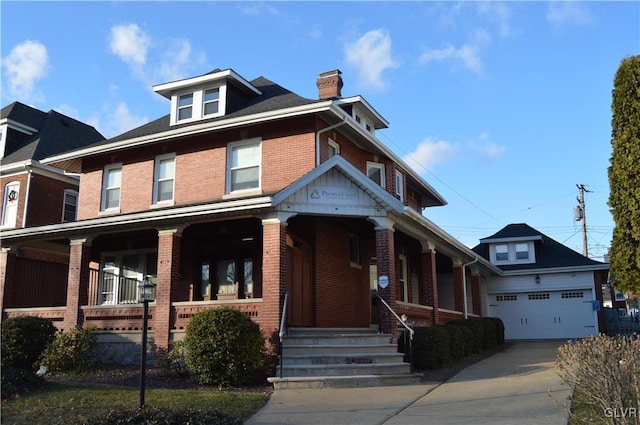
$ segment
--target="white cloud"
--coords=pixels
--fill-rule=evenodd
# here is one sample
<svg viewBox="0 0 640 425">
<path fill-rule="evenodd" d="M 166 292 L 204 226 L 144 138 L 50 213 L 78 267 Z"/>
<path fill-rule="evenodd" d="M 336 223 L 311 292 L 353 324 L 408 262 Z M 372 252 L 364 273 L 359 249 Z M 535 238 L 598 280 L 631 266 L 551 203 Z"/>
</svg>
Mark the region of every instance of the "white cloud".
<svg viewBox="0 0 640 425">
<path fill-rule="evenodd" d="M 475 157 L 480 159 L 484 163 L 492 163 L 505 152 L 505 148 L 496 144 L 492 142 L 485 143 L 473 142 L 469 144 L 469 150 L 471 154 Z"/>
<path fill-rule="evenodd" d="M 133 74 L 149 88 L 156 84 L 169 81 L 173 81 L 190 76 L 207 62 L 204 52 L 195 50 L 188 39 L 168 39 L 156 42 L 137 25 L 133 24 L 121 25 L 112 27 L 109 43 L 111 51 L 130 67 Z"/>
<path fill-rule="evenodd" d="M 53 109 L 58 112 L 67 116 L 75 119 L 80 120 L 80 114 L 79 110 L 65 103 L 64 103 Z"/>
<path fill-rule="evenodd" d="M 460 62 L 467 68 L 476 73 L 482 73 L 484 68 L 480 53 L 482 48 L 490 42 L 491 38 L 487 31 L 480 29 L 475 32 L 472 42 L 463 45 L 457 48 L 450 44 L 446 44 L 444 48 L 438 49 L 427 49 L 419 56 L 419 62 L 425 64 L 432 61 L 436 61 L 440 62 L 448 60 L 452 60 Z"/>
<path fill-rule="evenodd" d="M 6 72 L 5 78 L 8 84 L 8 89 L 9 95 L 17 100 L 27 102 L 31 102 L 38 99 L 42 96 L 36 92 L 35 83 L 46 75 L 50 67 L 47 49 L 43 44 L 37 41 L 30 40 L 26 40 L 13 48 L 7 56 L 3 58 L 2 65 Z"/>
<path fill-rule="evenodd" d="M 584 3 L 580 3 L 572 1 L 562 1 L 560 2 L 550 2 L 549 5 L 546 17 L 548 21 L 556 25 L 574 24 L 583 25 L 588 25 L 593 21 L 593 17 L 591 13 Z"/>
<path fill-rule="evenodd" d="M 84 121 L 95 128 L 108 139 L 116 136 L 137 127 L 141 126 L 149 121 L 147 117 L 141 117 L 133 115 L 125 102 L 118 102 L 115 106 L 111 104 L 104 105 L 102 113 L 94 114 Z"/>
<path fill-rule="evenodd" d="M 514 35 L 515 31 L 511 27 L 511 9 L 504 3 L 485 1 L 475 3 L 478 13 L 478 14 L 484 17 L 489 22 L 496 25 L 498 28 L 498 34 L 502 37 L 508 37 Z"/>
<path fill-rule="evenodd" d="M 451 142 L 432 137 L 428 137 L 418 144 L 415 150 L 404 157 L 404 161 L 420 173 L 427 170 L 432 170 L 435 166 L 451 162 L 455 160 L 471 159 L 486 164 L 492 163 L 505 153 L 505 148 L 491 141 L 486 133 L 482 133 L 479 137 L 480 140 L 475 140 L 465 143 Z"/>
<path fill-rule="evenodd" d="M 346 62 L 357 71 L 359 85 L 366 88 L 380 90 L 384 89 L 386 85 L 382 75 L 384 71 L 398 67 L 399 63 L 392 57 L 391 46 L 391 38 L 387 32 L 380 29 L 376 29 L 368 32 L 353 42 L 346 44 L 345 48 Z"/>
<path fill-rule="evenodd" d="M 147 53 L 151 43 L 150 37 L 136 24 L 114 26 L 111 29 L 110 46 L 111 52 L 115 54 L 130 66 L 138 68 L 146 64 L 147 60 Z"/>
<path fill-rule="evenodd" d="M 431 170 L 434 166 L 451 161 L 460 150 L 460 144 L 440 140 L 436 140 L 430 137 L 428 137 L 418 144 L 415 150 L 404 157 L 404 161 L 419 173 L 426 170 Z"/>
</svg>

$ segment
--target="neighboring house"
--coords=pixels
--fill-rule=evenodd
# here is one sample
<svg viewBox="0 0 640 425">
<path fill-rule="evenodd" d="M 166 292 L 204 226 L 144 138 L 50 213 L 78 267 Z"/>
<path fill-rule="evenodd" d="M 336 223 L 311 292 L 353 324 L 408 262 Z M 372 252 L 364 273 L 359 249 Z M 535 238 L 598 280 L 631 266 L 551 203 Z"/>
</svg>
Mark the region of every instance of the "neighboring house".
<svg viewBox="0 0 640 425">
<path fill-rule="evenodd" d="M 1 110 L 0 121 L 0 185 L 3 197 L 0 207 L 0 229 L 2 236 L 11 230 L 75 221 L 79 202 L 79 177 L 41 163 L 42 158 L 104 140 L 103 136 L 92 127 L 55 111 L 44 112 L 15 101 Z M 65 300 L 65 295 L 61 292 L 67 285 L 59 280 L 68 274 L 68 247 L 44 241 L 21 247 L 19 257 L 15 257 L 11 273 L 19 273 L 19 284 L 23 289 L 10 294 L 12 307 L 28 307 L 34 305 L 50 306 Z M 54 287 L 57 280 L 58 286 Z"/>
<path fill-rule="evenodd" d="M 289 326 L 325 328 L 377 328 L 386 333 L 396 333 L 398 323 L 381 302 L 372 300 L 371 290 L 375 290 L 399 316 L 406 315 L 410 324 L 430 324 L 483 314 L 480 297 L 482 283 L 501 271 L 422 216 L 423 208 L 446 205 L 441 195 L 376 137 L 376 132 L 389 124 L 362 96 L 341 97 L 342 79 L 338 70 L 320 74 L 318 79 L 319 99 L 306 99 L 261 76 L 250 81 L 230 69 L 154 86 L 155 92 L 166 98 L 168 115 L 113 138 L 48 158 L 42 162 L 80 176 L 78 221 L 3 232 L 2 316 L 34 314 L 52 318 L 58 327 L 97 326 L 103 339 L 139 341 L 142 307 L 137 301 L 137 284 L 147 276 L 156 284 L 156 301 L 150 305 L 150 331 L 159 350 L 167 349 L 172 341 L 182 338 L 190 318 L 202 309 L 226 306 L 241 310 L 259 324 L 269 342 L 276 342 L 287 293 Z M 24 298 L 27 291 L 13 267 L 21 252 L 32 246 L 51 246 L 68 254 L 69 270 L 54 304 L 16 305 L 15 300 Z"/>
<path fill-rule="evenodd" d="M 597 334 L 600 330 L 604 331 L 602 309 L 602 287 L 606 284 L 609 265 L 588 258 L 563 245 L 525 224 L 510 224 L 491 236 L 480 240 L 480 244 L 473 249 L 477 253 L 501 269 L 502 273 L 490 277 L 486 283 L 486 315 L 501 318 L 505 325 L 506 339 L 579 338 Z"/>
</svg>

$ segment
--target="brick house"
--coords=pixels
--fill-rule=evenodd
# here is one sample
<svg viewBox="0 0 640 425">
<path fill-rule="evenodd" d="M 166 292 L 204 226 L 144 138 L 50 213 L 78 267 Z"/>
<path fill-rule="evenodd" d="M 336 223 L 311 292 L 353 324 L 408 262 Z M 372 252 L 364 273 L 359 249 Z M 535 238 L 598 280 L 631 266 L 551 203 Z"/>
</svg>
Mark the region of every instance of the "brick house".
<svg viewBox="0 0 640 425">
<path fill-rule="evenodd" d="M 226 306 L 241 310 L 259 324 L 269 342 L 273 342 L 280 327 L 285 297 L 288 293 L 288 326 L 316 328 L 377 328 L 386 333 L 396 333 L 397 323 L 391 312 L 371 297 L 374 289 L 397 314 L 413 324 L 441 323 L 462 317 L 482 315 L 481 300 L 483 281 L 500 270 L 439 228 L 423 214 L 423 209 L 447 204 L 440 194 L 376 137 L 376 132 L 389 124 L 362 96 L 343 97 L 341 71 L 322 72 L 316 81 L 320 99 L 306 99 L 261 76 L 250 81 L 230 69 L 154 86 L 154 91 L 168 100 L 169 114 L 116 137 L 47 158 L 43 163 L 80 176 L 78 221 L 7 230 L 3 235 L 3 317 L 33 313 L 53 318 L 58 327 L 98 326 L 103 341 L 139 341 L 142 306 L 137 301 L 136 284 L 147 276 L 156 284 L 156 301 L 150 305 L 150 333 L 160 351 L 182 336 L 189 320 L 198 310 Z M 12 300 L 25 289 L 11 267 L 22 251 L 33 245 L 52 246 L 68 255 L 68 271 L 56 304 L 15 305 Z"/>
<path fill-rule="evenodd" d="M 44 112 L 15 101 L 0 111 L 0 184 L 3 196 L 0 206 L 0 230 L 4 235 L 14 230 L 76 221 L 80 178 L 76 175 L 66 173 L 61 169 L 43 164 L 41 160 L 49 156 L 104 140 L 103 136 L 92 127 L 55 111 Z M 10 273 L 5 277 L 1 279 L 19 283 L 20 290 L 10 287 L 0 293 L 2 307 L 20 307 L 64 305 L 68 267 L 68 248 L 42 240 L 20 247 L 19 255 L 15 255 L 17 247 L 13 250 L 14 255 L 9 255 L 8 247 L 2 246 L 2 273 Z M 44 280 L 54 276 L 52 284 L 43 284 Z M 12 262 L 10 267 L 5 267 L 7 258 Z"/>
</svg>

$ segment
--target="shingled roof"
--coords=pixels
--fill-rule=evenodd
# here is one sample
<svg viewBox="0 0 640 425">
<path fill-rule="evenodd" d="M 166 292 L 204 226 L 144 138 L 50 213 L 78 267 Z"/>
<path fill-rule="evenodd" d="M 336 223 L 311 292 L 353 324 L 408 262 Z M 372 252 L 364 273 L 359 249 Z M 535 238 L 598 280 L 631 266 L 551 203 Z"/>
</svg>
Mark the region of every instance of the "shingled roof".
<svg viewBox="0 0 640 425">
<path fill-rule="evenodd" d="M 18 123 L 35 129 L 36 133 L 14 142 L 7 140 L 2 164 L 7 164 L 30 160 L 40 160 L 49 156 L 86 146 L 105 139 L 95 128 L 72 118 L 52 110 L 47 113 L 15 101 L 1 110 L 0 117 L 9 121 Z M 7 137 L 12 137 L 10 132 Z"/>
<path fill-rule="evenodd" d="M 502 239 L 507 240 L 516 238 L 520 240 L 534 240 L 536 262 L 532 264 L 495 265 L 504 271 L 533 269 L 554 268 L 596 266 L 604 266 L 606 263 L 599 262 L 586 257 L 562 244 L 524 223 L 510 224 L 487 238 L 481 239 L 480 244 L 473 248 L 473 251 L 490 261 L 489 248 L 490 243 L 496 243 L 496 240 Z"/>
</svg>

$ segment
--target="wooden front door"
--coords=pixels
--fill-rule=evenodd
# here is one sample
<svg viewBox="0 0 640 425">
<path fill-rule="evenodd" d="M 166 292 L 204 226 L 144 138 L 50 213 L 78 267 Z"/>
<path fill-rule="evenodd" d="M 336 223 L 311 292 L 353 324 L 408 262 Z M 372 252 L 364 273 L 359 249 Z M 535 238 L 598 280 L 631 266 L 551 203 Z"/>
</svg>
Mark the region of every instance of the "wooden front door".
<svg viewBox="0 0 640 425">
<path fill-rule="evenodd" d="M 308 326 L 314 326 L 313 313 L 312 269 L 312 253 L 311 246 L 305 242 L 291 235 L 287 235 L 287 270 L 286 283 L 289 302 L 288 320 L 287 321 L 289 326 Z"/>
</svg>

